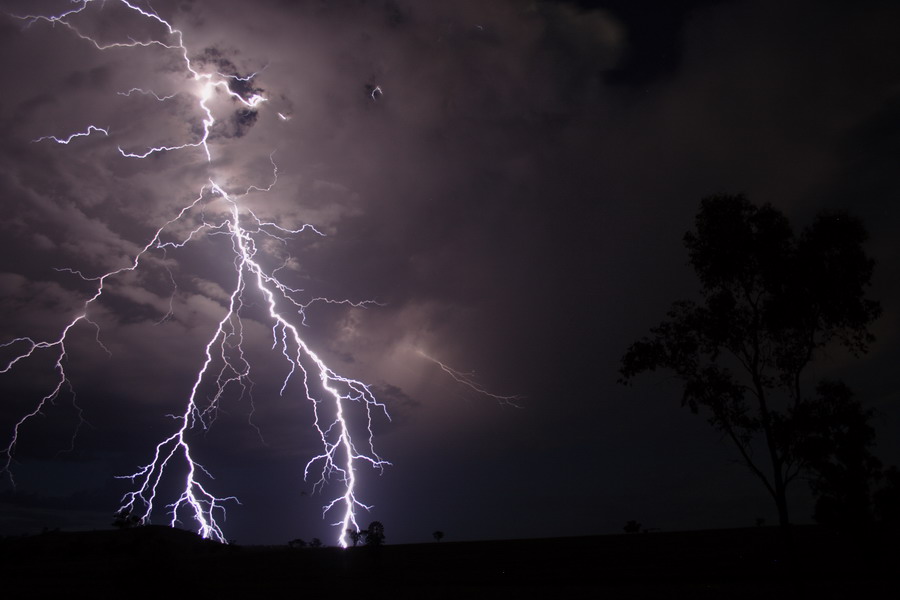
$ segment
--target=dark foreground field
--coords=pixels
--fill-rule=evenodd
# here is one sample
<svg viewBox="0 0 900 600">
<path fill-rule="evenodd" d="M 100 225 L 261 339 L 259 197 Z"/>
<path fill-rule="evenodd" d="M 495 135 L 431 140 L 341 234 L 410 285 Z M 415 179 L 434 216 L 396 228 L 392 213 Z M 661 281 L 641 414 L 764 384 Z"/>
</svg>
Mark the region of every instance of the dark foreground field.
<svg viewBox="0 0 900 600">
<path fill-rule="evenodd" d="M 186 592 L 193 598 L 222 598 L 294 596 L 427 598 L 538 597 L 564 592 L 569 597 L 628 598 L 900 598 L 900 553 L 896 536 L 882 530 L 848 536 L 812 526 L 795 527 L 793 558 L 780 550 L 778 530 L 769 528 L 601 536 L 552 539 L 400 545 L 342 550 L 337 548 L 302 549 L 223 546 L 202 540 L 188 532 L 153 526 L 128 530 L 69 533 L 53 532 L 31 537 L 0 539 L 0 579 L 6 592 L 17 584 L 42 594 L 82 591 L 101 598 L 124 593 L 159 593 Z"/>
</svg>

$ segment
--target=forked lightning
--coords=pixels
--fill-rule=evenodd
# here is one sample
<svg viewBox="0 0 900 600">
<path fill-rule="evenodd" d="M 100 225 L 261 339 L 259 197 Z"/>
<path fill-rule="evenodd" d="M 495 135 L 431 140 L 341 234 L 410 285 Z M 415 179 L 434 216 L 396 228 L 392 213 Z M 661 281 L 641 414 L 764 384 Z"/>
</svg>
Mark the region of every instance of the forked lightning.
<svg viewBox="0 0 900 600">
<path fill-rule="evenodd" d="M 10 470 L 20 429 L 70 385 L 65 369 L 70 334 L 81 322 L 99 329 L 88 317 L 93 305 L 101 300 L 107 280 L 138 269 L 154 251 L 174 251 L 205 235 L 229 235 L 233 254 L 225 260 L 234 265 L 234 282 L 223 315 L 205 347 L 205 353 L 181 415 L 171 415 L 178 423 L 173 433 L 156 445 L 151 460 L 126 477 L 135 484 L 125 496 L 120 510 L 148 523 L 160 503 L 165 503 L 172 526 L 188 517 L 203 537 L 226 542 L 221 523 L 225 513 L 225 503 L 237 498 L 216 495 L 211 489 L 212 476 L 194 457 L 187 435 L 192 429 L 209 427 L 227 390 L 235 388 L 242 394 L 249 392 L 251 367 L 244 355 L 242 313 L 247 292 L 262 298 L 272 329 L 272 347 L 289 366 L 280 393 L 285 394 L 290 381 L 297 380 L 313 410 L 313 424 L 323 449 L 307 463 L 303 476 L 314 477 L 319 488 L 332 479 L 340 482 L 342 492 L 326 503 L 322 513 L 338 512 L 339 545 L 347 546 L 347 530 L 358 531 L 357 510 L 370 508 L 358 496 L 357 469 L 361 464 L 380 469 L 389 464 L 374 451 L 372 425 L 377 413 L 389 418 L 386 408 L 365 383 L 336 374 L 304 340 L 298 327 L 303 325 L 307 308 L 314 302 L 337 302 L 358 306 L 369 304 L 322 298 L 300 301 L 300 290 L 292 288 L 277 277 L 277 269 L 268 272 L 257 259 L 257 252 L 266 238 L 281 242 L 304 232 L 322 235 L 309 224 L 295 230 L 264 221 L 239 203 L 244 193 L 226 192 L 222 184 L 210 178 L 193 201 L 160 228 L 127 265 L 92 278 L 72 269 L 67 270 L 97 285 L 94 291 L 57 337 L 45 341 L 22 336 L 0 345 L 13 353 L 0 368 L 0 373 L 7 373 L 19 363 L 45 351 L 54 353 L 56 377 L 53 389 L 13 426 L 10 442 L 3 450 L 1 470 L 13 477 Z M 203 117 L 198 138 L 184 143 L 118 151 L 124 158 L 143 159 L 160 152 L 202 150 L 208 163 L 213 159 L 210 136 L 216 120 L 208 103 L 218 89 L 248 110 L 254 110 L 267 100 L 258 92 L 245 97 L 234 90 L 233 82 L 248 83 L 254 78 L 205 72 L 193 63 L 182 33 L 154 11 L 125 0 L 116 0 L 122 7 L 165 28 L 163 39 L 136 40 L 126 35 L 124 41 L 101 43 L 77 27 L 81 19 L 91 18 L 88 9 L 96 0 L 79 0 L 71 10 L 52 16 L 36 15 L 17 16 L 29 26 L 41 23 L 61 25 L 102 52 L 111 48 L 160 48 L 178 55 L 186 74 L 196 85 L 196 105 Z M 89 124 L 84 130 L 64 137 L 49 135 L 33 140 L 68 145 L 82 137 L 111 134 L 110 128 Z M 163 479 L 177 477 L 183 475 L 182 493 L 171 502 L 160 498 Z M 364 423 L 364 439 L 353 438 L 349 421 L 356 411 Z M 187 225 L 189 216 L 201 222 L 173 243 L 173 225 Z M 173 98 L 140 87 L 119 93 L 150 95 L 162 103 Z M 215 217 L 203 209 L 213 201 L 222 201 L 229 208 Z M 215 390 L 210 398 L 200 393 L 201 386 L 211 381 Z M 265 188 L 251 187 L 246 191 L 270 191 L 277 181 L 277 167 L 271 184 Z"/>
</svg>

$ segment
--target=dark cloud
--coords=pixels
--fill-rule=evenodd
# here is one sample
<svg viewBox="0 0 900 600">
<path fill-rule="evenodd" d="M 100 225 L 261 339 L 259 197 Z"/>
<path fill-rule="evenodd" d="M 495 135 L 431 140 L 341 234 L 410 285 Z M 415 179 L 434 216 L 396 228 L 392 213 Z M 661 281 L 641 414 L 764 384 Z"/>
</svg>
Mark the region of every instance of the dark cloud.
<svg viewBox="0 0 900 600">
<path fill-rule="evenodd" d="M 676 74 L 681 64 L 684 47 L 683 31 L 686 25 L 697 13 L 725 3 L 729 0 L 684 0 L 677 2 L 662 0 L 557 0 L 561 4 L 576 7 L 586 15 L 602 11 L 616 19 L 623 46 L 623 50 L 615 66 L 604 70 L 603 75 L 605 82 L 612 85 L 645 86 Z"/>
</svg>

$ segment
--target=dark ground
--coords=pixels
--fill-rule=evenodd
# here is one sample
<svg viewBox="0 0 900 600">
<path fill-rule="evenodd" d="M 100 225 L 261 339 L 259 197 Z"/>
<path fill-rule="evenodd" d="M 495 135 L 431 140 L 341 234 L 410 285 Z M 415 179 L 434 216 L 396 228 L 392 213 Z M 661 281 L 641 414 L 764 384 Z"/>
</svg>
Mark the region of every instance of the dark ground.
<svg viewBox="0 0 900 600">
<path fill-rule="evenodd" d="M 0 578 L 6 591 L 14 586 L 42 594 L 84 591 L 101 598 L 123 593 L 170 593 L 180 590 L 195 598 L 264 597 L 286 594 L 314 595 L 329 598 L 376 596 L 398 598 L 540 597 L 565 592 L 567 597 L 640 598 L 896 598 L 900 588 L 900 554 L 896 534 L 882 529 L 847 536 L 815 526 L 794 527 L 795 559 L 782 552 L 777 528 L 764 528 L 483 542 L 448 542 L 347 549 L 225 546 L 200 539 L 192 533 L 156 526 L 121 531 L 59 532 L 0 540 Z"/>
</svg>

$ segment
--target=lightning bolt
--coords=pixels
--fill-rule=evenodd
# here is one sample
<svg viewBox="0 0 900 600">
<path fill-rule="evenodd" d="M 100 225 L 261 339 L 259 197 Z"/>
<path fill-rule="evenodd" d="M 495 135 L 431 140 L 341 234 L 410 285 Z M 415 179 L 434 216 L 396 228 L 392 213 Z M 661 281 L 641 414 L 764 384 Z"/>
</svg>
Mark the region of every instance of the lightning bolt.
<svg viewBox="0 0 900 600">
<path fill-rule="evenodd" d="M 86 137 L 95 132 L 100 132 L 107 136 L 109 135 L 109 128 L 100 128 L 90 124 L 84 132 L 77 132 L 72 134 L 65 138 L 60 138 L 54 135 L 43 136 L 35 139 L 33 142 L 40 142 L 46 140 L 52 140 L 59 144 L 68 145 L 74 139 L 80 137 Z"/>
<path fill-rule="evenodd" d="M 62 269 L 96 286 L 79 310 L 54 339 L 43 340 L 22 336 L 0 345 L 12 354 L 0 368 L 1 375 L 43 351 L 54 352 L 56 378 L 51 392 L 39 400 L 13 427 L 10 443 L 3 449 L 0 470 L 12 477 L 11 467 L 21 427 L 36 416 L 65 389 L 72 389 L 65 368 L 71 331 L 82 322 L 96 329 L 96 340 L 101 346 L 99 326 L 89 317 L 92 309 L 101 299 L 108 281 L 138 269 L 158 252 L 175 252 L 202 236 L 227 236 L 231 243 L 234 280 L 223 315 L 208 340 L 197 374 L 180 414 L 167 415 L 176 422 L 174 432 L 156 445 L 151 459 L 125 478 L 134 486 L 122 499 L 121 512 L 137 516 L 143 524 L 149 522 L 161 502 L 161 482 L 177 475 L 179 464 L 183 473 L 182 493 L 165 505 L 172 526 L 190 517 L 202 537 L 227 542 L 221 526 L 227 502 L 238 502 L 234 496 L 216 496 L 211 490 L 213 475 L 196 460 L 189 439 L 191 431 L 208 429 L 215 419 L 226 391 L 236 388 L 241 397 L 251 393 L 251 366 L 244 353 L 242 312 L 248 290 L 261 297 L 271 326 L 272 346 L 288 367 L 280 391 L 283 396 L 292 380 L 300 381 L 303 399 L 312 406 L 313 424 L 322 450 L 305 465 L 304 478 L 314 477 L 317 490 L 333 479 L 340 483 L 342 491 L 323 506 L 323 517 L 332 511 L 338 512 L 339 546 L 348 546 L 347 530 L 358 531 L 357 510 L 371 508 L 358 498 L 357 471 L 363 465 L 382 471 L 389 464 L 374 451 L 373 421 L 379 414 L 390 419 L 386 408 L 363 382 L 336 374 L 306 342 L 298 329 L 305 324 L 307 308 L 318 303 L 338 303 L 361 308 L 373 303 L 315 297 L 304 301 L 301 290 L 290 287 L 277 277 L 277 270 L 266 270 L 256 256 L 266 239 L 285 244 L 289 237 L 305 234 L 323 235 L 310 224 L 293 230 L 262 219 L 240 202 L 247 193 L 271 191 L 277 182 L 277 167 L 272 156 L 273 179 L 266 188 L 252 186 L 241 192 L 228 191 L 212 177 L 202 186 L 196 198 L 160 227 L 126 266 L 92 277 L 74 269 Z M 245 77 L 205 72 L 193 63 L 182 33 L 154 11 L 125 0 L 116 3 L 140 17 L 161 26 L 166 32 L 163 38 L 102 43 L 79 29 L 76 22 L 96 0 L 75 0 L 73 8 L 60 14 L 15 16 L 29 26 L 39 23 L 62 26 L 100 51 L 116 48 L 160 48 L 177 54 L 194 89 L 197 109 L 203 116 L 199 135 L 192 140 L 140 149 L 117 149 L 123 158 L 144 159 L 161 152 L 200 150 L 211 164 L 210 134 L 216 121 L 208 102 L 218 90 L 247 109 L 254 110 L 267 100 L 261 93 L 241 94 L 234 90 L 234 82 L 249 83 L 256 74 Z M 50 134 L 33 140 L 67 145 L 92 134 L 110 135 L 109 129 L 89 124 L 85 130 L 62 138 Z M 349 420 L 353 411 L 360 412 L 367 432 L 360 439 L 352 434 Z M 118 93 L 127 97 L 139 93 L 165 103 L 175 97 L 140 88 Z M 206 398 L 199 390 L 211 380 L 215 392 Z"/>
<path fill-rule="evenodd" d="M 470 389 L 480 395 L 495 399 L 500 403 L 517 408 L 522 408 L 517 402 L 523 398 L 518 395 L 501 395 L 488 391 L 486 388 L 476 381 L 474 373 L 464 373 L 453 368 L 426 353 L 422 349 L 417 349 L 416 353 L 423 358 L 437 365 L 444 372 L 458 383 Z"/>
</svg>

